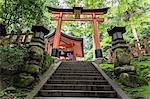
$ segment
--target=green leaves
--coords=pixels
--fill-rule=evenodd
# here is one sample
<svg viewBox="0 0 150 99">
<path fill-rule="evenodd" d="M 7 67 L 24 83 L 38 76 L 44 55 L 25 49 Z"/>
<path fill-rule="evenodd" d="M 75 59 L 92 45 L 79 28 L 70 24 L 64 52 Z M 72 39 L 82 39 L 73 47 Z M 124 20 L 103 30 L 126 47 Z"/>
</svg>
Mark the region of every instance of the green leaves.
<svg viewBox="0 0 150 99">
<path fill-rule="evenodd" d="M 9 46 L 1 46 L 0 49 L 1 54 L 0 59 L 0 70 L 2 68 L 8 70 L 18 70 L 20 66 L 23 66 L 26 58 L 28 57 L 27 50 L 26 49 L 21 47 L 13 48 Z"/>
<path fill-rule="evenodd" d="M 3 23 L 5 23 L 7 27 L 11 27 L 12 29 L 17 31 L 18 30 L 26 31 L 27 29 L 31 28 L 32 24 L 42 24 L 41 18 L 42 19 L 44 17 L 43 13 L 44 7 L 43 5 L 45 0 L 34 0 L 36 1 L 30 0 L 6 0 L 2 2 L 0 6 L 1 7 L 0 11 L 2 14 L 0 16 L 3 21 Z M 26 30 L 24 29 L 27 28 Z"/>
</svg>

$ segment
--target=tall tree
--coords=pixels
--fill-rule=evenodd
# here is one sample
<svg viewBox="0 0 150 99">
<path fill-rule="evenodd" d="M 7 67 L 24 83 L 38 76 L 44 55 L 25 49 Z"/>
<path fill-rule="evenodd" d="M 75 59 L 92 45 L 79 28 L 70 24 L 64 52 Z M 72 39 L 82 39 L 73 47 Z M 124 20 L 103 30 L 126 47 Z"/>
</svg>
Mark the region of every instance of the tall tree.
<svg viewBox="0 0 150 99">
<path fill-rule="evenodd" d="M 44 5 L 43 7 L 45 0 L 2 0 L 0 3 L 0 18 L 2 23 L 7 24 L 5 25 L 9 28 L 12 28 L 16 30 L 21 30 L 25 29 L 29 27 L 31 27 L 32 24 L 41 24 L 42 20 L 40 20 L 44 17 L 43 13 Z"/>
</svg>

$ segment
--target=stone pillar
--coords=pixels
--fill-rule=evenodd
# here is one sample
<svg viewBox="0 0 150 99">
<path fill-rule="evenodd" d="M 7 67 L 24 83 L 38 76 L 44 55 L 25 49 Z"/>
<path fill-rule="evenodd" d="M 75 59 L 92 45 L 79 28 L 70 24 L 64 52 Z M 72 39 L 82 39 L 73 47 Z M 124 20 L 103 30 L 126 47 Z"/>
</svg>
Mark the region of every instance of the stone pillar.
<svg viewBox="0 0 150 99">
<path fill-rule="evenodd" d="M 44 52 L 45 50 L 44 35 L 49 33 L 49 31 L 42 26 L 32 26 L 32 31 L 35 33 L 32 39 L 31 40 L 30 44 L 29 45 L 29 55 L 30 53 L 29 58 L 27 62 L 27 66 L 26 64 L 25 69 L 26 72 L 38 74 L 40 72 L 43 61 Z M 34 71 L 32 71 L 33 69 L 34 67 Z"/>
<path fill-rule="evenodd" d="M 112 45 L 113 57 L 114 69 L 115 67 L 114 72 L 115 75 L 121 82 L 122 83 L 128 86 L 135 87 L 137 86 L 136 82 L 135 71 L 135 67 L 130 65 L 131 57 L 130 59 L 129 53 L 129 49 L 126 43 L 123 38 L 123 33 L 125 33 L 126 32 L 125 27 L 114 27 L 113 29 L 109 30 L 108 31 L 110 37 L 111 35 L 112 39 Z"/>
<path fill-rule="evenodd" d="M 45 46 L 44 39 L 44 35 L 49 32 L 49 31 L 42 26 L 33 26 L 32 29 L 33 33 L 34 31 L 34 36 L 33 36 L 29 45 L 28 51 L 28 55 L 29 55 L 25 65 L 22 67 L 22 71 L 23 73 L 18 74 L 14 79 L 14 85 L 18 87 L 26 87 L 32 84 L 32 83 L 35 79 L 37 76 L 38 75 L 44 71 L 42 71 L 43 67 L 42 68 L 44 61 L 44 54 Z"/>
</svg>

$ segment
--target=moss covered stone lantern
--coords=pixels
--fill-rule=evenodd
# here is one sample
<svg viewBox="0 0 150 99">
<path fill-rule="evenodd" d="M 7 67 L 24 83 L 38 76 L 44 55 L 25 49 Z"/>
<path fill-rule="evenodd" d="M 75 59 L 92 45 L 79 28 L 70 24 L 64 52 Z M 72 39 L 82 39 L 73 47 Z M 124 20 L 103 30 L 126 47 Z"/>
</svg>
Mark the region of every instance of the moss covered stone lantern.
<svg viewBox="0 0 150 99">
<path fill-rule="evenodd" d="M 125 27 L 114 27 L 113 29 L 109 30 L 108 31 L 110 37 L 111 35 L 112 39 L 112 47 L 113 55 L 112 55 L 114 67 L 114 73 L 115 75 L 121 82 L 122 83 L 126 85 L 131 87 L 135 87 L 137 86 L 136 81 L 135 71 L 136 71 L 134 66 L 133 66 L 130 64 L 131 60 L 130 56 L 129 55 L 129 49 L 126 43 L 123 38 L 123 33 L 125 33 L 126 32 Z"/>
</svg>

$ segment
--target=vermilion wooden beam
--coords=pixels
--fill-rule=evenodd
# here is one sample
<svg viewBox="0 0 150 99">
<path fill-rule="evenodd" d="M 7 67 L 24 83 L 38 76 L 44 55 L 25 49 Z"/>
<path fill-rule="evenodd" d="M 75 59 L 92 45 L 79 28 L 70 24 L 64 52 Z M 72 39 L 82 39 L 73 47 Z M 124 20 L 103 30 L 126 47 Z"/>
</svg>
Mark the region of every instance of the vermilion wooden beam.
<svg viewBox="0 0 150 99">
<path fill-rule="evenodd" d="M 59 50 L 59 46 L 61 37 L 61 32 L 62 20 L 63 14 L 61 12 L 60 15 L 58 19 L 58 25 L 56 31 L 55 38 L 54 36 L 54 41 L 53 48 L 58 48 Z"/>
<path fill-rule="evenodd" d="M 92 15 L 93 19 L 92 22 L 93 20 L 93 31 L 94 35 L 93 33 L 95 47 L 96 49 L 100 49 L 101 48 L 100 44 L 100 40 L 98 30 L 98 25 L 95 14 Z"/>
<path fill-rule="evenodd" d="M 79 18 L 81 19 L 69 18 L 64 17 L 63 16 L 62 21 L 93 21 L 93 18 Z M 104 22 L 104 18 L 94 18 L 95 21 L 100 22 Z M 51 20 L 54 21 L 58 21 L 59 19 L 59 17 L 52 17 Z"/>
<path fill-rule="evenodd" d="M 101 12 L 84 12 L 80 14 L 83 15 L 93 15 L 91 14 L 95 13 L 95 15 L 103 15 L 105 13 Z M 72 12 L 62 12 L 63 14 L 75 14 Z M 61 12 L 51 11 L 53 12 L 50 13 L 55 14 L 60 14 Z"/>
<path fill-rule="evenodd" d="M 69 47 L 73 47 L 73 44 L 71 43 L 69 44 L 60 44 L 60 46 L 71 48 Z"/>
</svg>

